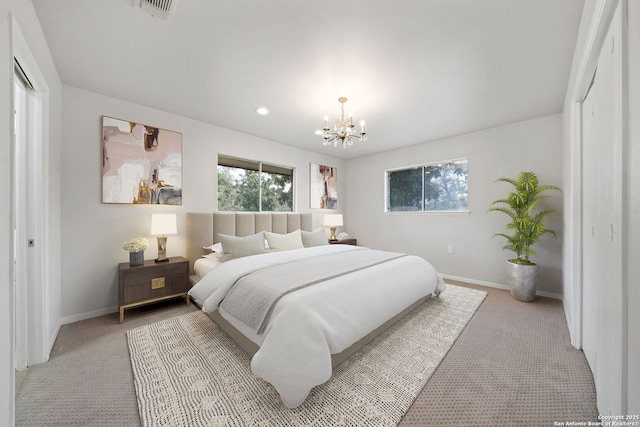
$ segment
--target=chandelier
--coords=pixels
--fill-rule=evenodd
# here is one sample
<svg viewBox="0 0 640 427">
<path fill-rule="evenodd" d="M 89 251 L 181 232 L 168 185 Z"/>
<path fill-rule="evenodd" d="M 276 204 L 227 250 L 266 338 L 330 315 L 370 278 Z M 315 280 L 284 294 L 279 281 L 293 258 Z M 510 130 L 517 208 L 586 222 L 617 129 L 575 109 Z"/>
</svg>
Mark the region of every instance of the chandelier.
<svg viewBox="0 0 640 427">
<path fill-rule="evenodd" d="M 333 130 L 329 129 L 328 117 L 325 115 L 324 122 L 324 126 L 322 134 L 323 140 L 323 145 L 328 146 L 332 144 L 337 147 L 339 143 L 345 148 L 352 146 L 355 140 L 366 141 L 365 125 L 364 121 L 360 121 L 360 134 L 356 133 L 353 121 L 352 112 L 347 119 L 345 119 L 344 108 L 344 104 L 348 99 L 345 97 L 341 97 L 337 99 L 341 104 L 341 115 L 339 119 L 336 119 Z"/>
</svg>

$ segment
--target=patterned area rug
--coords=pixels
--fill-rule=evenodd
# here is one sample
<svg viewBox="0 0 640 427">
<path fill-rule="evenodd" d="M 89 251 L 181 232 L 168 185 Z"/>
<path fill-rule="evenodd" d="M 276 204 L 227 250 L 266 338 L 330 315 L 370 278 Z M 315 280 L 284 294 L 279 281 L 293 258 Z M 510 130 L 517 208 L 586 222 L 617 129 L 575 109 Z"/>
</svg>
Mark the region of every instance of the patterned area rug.
<svg viewBox="0 0 640 427">
<path fill-rule="evenodd" d="M 437 298 L 430 298 L 353 356 L 334 369 L 333 376 L 328 382 L 313 389 L 305 402 L 296 409 L 286 409 L 273 387 L 250 372 L 250 357 L 223 332 L 203 313 L 199 311 L 131 330 L 127 335 L 141 421 L 144 426 L 318 426 L 396 426 L 471 318 L 486 296 L 485 292 L 447 284 L 447 290 Z"/>
</svg>

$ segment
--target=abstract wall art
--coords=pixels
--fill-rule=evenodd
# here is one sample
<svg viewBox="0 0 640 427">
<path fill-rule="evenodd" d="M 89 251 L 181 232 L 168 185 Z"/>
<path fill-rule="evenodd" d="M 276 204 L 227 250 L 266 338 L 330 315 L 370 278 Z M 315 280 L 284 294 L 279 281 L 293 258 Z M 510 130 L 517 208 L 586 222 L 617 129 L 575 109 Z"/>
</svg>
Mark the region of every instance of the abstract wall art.
<svg viewBox="0 0 640 427">
<path fill-rule="evenodd" d="M 148 125 L 103 116 L 102 127 L 102 203 L 182 205 L 182 134 Z"/>
<path fill-rule="evenodd" d="M 315 209 L 337 209 L 338 195 L 337 188 L 337 168 L 328 166 L 311 163 L 310 166 L 310 208 Z"/>
</svg>

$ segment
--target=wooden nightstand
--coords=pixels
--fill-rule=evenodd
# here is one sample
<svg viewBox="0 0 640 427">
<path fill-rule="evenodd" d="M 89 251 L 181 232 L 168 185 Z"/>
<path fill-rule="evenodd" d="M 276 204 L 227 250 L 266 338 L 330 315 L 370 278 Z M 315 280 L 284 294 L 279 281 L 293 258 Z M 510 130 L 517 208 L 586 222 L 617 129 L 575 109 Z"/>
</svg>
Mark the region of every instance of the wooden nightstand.
<svg viewBox="0 0 640 427">
<path fill-rule="evenodd" d="M 357 239 L 351 238 L 347 238 L 349 239 L 337 240 L 329 240 L 329 243 L 332 244 L 344 244 L 357 246 Z"/>
<path fill-rule="evenodd" d="M 157 263 L 153 260 L 146 260 L 143 265 L 132 266 L 128 263 L 120 263 L 118 268 L 119 272 L 119 300 L 120 324 L 124 322 L 124 309 L 178 297 L 185 297 L 187 306 L 190 303 L 188 293 L 190 287 L 189 278 L 189 261 L 182 257 L 172 257 L 166 262 Z"/>
</svg>

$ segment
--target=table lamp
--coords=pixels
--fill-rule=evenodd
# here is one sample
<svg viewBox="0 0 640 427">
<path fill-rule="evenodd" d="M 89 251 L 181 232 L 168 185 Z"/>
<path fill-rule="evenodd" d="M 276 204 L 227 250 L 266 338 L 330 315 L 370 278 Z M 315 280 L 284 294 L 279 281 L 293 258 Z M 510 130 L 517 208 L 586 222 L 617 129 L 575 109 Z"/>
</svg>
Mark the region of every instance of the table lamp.
<svg viewBox="0 0 640 427">
<path fill-rule="evenodd" d="M 169 260 L 166 255 L 167 239 L 166 234 L 177 234 L 177 229 L 176 214 L 152 214 L 151 219 L 151 235 L 157 235 L 158 252 L 158 256 L 155 262 L 165 262 Z"/>
<path fill-rule="evenodd" d="M 330 235 L 329 240 L 337 240 L 336 233 L 336 226 L 343 226 L 343 214 L 328 214 L 324 216 L 324 226 L 330 228 Z"/>
</svg>

